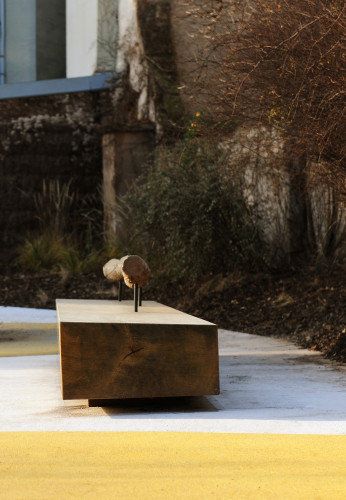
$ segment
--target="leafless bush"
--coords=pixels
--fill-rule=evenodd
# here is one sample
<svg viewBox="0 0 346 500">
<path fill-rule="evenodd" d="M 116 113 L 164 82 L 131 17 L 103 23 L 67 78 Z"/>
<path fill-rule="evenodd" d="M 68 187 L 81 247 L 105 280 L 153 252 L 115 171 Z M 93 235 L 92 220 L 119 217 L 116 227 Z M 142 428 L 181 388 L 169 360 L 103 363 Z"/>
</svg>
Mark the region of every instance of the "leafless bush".
<svg viewBox="0 0 346 500">
<path fill-rule="evenodd" d="M 346 28 L 345 3 L 341 0 L 287 0 L 221 1 L 190 0 L 186 2 L 188 15 L 198 19 L 200 28 L 207 42 L 207 48 L 195 58 L 200 71 L 195 71 L 197 87 L 189 89 L 193 95 L 199 87 L 199 95 L 204 93 L 212 104 L 214 117 L 221 122 L 234 117 L 276 127 L 289 138 L 289 150 L 294 152 L 295 157 L 310 157 L 325 179 L 333 184 L 342 198 L 346 198 L 346 176 L 344 131 L 345 127 L 345 38 Z"/>
</svg>

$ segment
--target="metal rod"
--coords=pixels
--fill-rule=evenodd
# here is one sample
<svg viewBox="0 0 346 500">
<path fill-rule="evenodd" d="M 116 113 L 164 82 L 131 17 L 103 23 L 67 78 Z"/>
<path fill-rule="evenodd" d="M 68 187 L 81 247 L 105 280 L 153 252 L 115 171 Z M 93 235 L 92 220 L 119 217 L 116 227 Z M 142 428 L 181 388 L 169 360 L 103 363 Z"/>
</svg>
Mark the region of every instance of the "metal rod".
<svg viewBox="0 0 346 500">
<path fill-rule="evenodd" d="M 139 301 L 139 306 L 142 306 L 142 287 L 139 287 L 139 298 L 138 303 Z"/>
<path fill-rule="evenodd" d="M 138 312 L 138 284 L 135 284 L 134 287 L 134 308 L 135 312 Z"/>
<path fill-rule="evenodd" d="M 122 280 L 119 281 L 118 296 L 118 300 L 119 302 L 122 301 Z"/>
</svg>

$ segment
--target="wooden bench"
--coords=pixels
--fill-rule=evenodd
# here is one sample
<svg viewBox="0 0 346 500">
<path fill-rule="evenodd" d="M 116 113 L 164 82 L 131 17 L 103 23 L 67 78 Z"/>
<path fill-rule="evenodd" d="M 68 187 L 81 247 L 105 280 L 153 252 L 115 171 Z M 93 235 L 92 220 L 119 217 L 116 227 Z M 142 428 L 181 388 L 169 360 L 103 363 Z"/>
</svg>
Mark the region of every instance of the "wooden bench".
<svg viewBox="0 0 346 500">
<path fill-rule="evenodd" d="M 219 369 L 217 329 L 216 325 L 155 302 L 145 301 L 137 313 L 133 311 L 133 301 L 69 300 L 56 300 L 58 319 L 63 399 L 107 400 L 112 399 L 194 396 L 219 394 Z"/>
</svg>

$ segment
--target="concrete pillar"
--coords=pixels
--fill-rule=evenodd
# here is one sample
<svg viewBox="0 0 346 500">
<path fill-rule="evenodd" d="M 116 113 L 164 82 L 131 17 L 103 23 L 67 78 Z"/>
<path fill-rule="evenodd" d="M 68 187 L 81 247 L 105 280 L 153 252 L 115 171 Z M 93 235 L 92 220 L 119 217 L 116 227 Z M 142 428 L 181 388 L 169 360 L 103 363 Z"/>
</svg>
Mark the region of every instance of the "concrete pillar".
<svg viewBox="0 0 346 500">
<path fill-rule="evenodd" d="M 115 173 L 116 169 L 115 162 L 115 158 L 116 154 L 115 149 L 115 141 L 114 134 L 105 134 L 102 139 L 103 169 L 103 196 L 104 218 L 104 230 L 106 239 L 111 240 L 116 232 L 116 214 L 115 203 L 116 199 L 115 182 Z"/>
<path fill-rule="evenodd" d="M 103 159 L 103 193 L 104 215 L 104 226 L 106 239 L 111 240 L 119 232 L 120 226 L 120 219 L 116 205 L 118 199 L 127 192 L 127 191 L 142 172 L 143 166 L 148 159 L 148 155 L 153 151 L 155 142 L 155 134 L 153 130 L 122 131 L 104 134 L 102 139 Z"/>
</svg>

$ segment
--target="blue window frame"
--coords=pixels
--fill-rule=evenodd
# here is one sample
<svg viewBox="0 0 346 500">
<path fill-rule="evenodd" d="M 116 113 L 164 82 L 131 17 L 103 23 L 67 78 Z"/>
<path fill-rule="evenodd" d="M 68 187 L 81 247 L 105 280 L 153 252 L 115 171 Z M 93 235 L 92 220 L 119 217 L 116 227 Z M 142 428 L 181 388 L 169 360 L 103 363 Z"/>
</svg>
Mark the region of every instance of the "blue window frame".
<svg viewBox="0 0 346 500">
<path fill-rule="evenodd" d="M 110 73 L 103 73 L 91 76 L 71 78 L 45 80 L 21 83 L 15 83 L 5 84 L 0 86 L 0 100 L 5 99 L 23 97 L 27 97 L 75 92 L 99 90 L 110 88 L 110 80 L 114 80 L 114 75 Z M 117 84 L 112 82 L 112 85 Z"/>
</svg>

